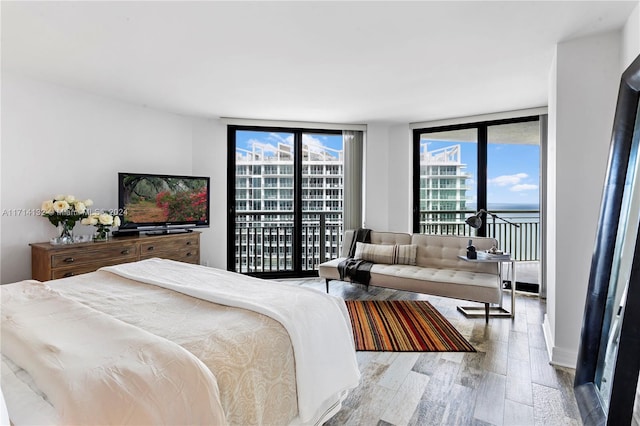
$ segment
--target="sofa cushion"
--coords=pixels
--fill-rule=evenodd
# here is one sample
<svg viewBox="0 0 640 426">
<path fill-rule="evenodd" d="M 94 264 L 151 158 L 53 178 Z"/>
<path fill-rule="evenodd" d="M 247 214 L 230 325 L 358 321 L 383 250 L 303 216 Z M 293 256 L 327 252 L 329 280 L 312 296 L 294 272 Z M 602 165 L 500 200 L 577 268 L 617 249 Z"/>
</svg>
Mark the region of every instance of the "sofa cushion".
<svg viewBox="0 0 640 426">
<path fill-rule="evenodd" d="M 370 285 L 428 294 L 446 297 L 450 297 L 484 303 L 499 303 L 502 295 L 500 288 L 500 276 L 495 274 L 478 273 L 437 268 L 428 268 L 406 265 L 392 265 L 376 264 L 372 266 Z"/>
<path fill-rule="evenodd" d="M 372 267 L 371 274 L 384 275 L 386 280 L 391 280 L 394 278 L 436 282 L 444 284 L 459 284 L 464 283 L 471 286 L 477 286 L 494 288 L 498 288 L 499 284 L 499 276 L 495 274 L 474 272 L 461 270 L 457 270 L 437 268 L 430 268 L 406 265 L 387 265 L 379 264 Z M 461 295 L 456 295 L 457 298 L 465 298 Z"/>
<path fill-rule="evenodd" d="M 406 245 L 396 245 L 396 255 L 393 263 L 396 264 L 412 265 L 416 265 L 417 245 L 411 244 Z"/>
<path fill-rule="evenodd" d="M 393 264 L 395 251 L 395 245 L 376 244 L 372 244 L 357 242 L 354 257 L 354 259 L 361 259 L 375 263 Z"/>
<path fill-rule="evenodd" d="M 370 234 L 370 244 L 377 244 L 392 245 L 396 244 L 401 245 L 411 244 L 411 235 L 406 233 L 388 232 L 373 231 L 373 229 Z M 341 256 L 344 257 L 348 257 L 352 241 L 355 235 L 355 230 L 346 230 L 343 237 Z"/>
<path fill-rule="evenodd" d="M 371 243 L 374 244 L 396 245 L 411 244 L 411 235 L 406 233 L 389 232 L 385 232 L 375 231 L 371 230 Z"/>
<path fill-rule="evenodd" d="M 466 249 L 468 245 L 469 237 L 446 235 L 436 235 L 414 234 L 412 237 L 412 243 L 418 246 L 416 261 L 416 265 L 429 268 L 435 268 L 453 270 L 464 270 L 474 272 L 498 274 L 498 263 L 486 263 L 470 262 L 463 260 L 457 257 L 466 255 Z M 478 251 L 485 250 L 490 248 L 497 243 L 495 239 L 483 237 L 473 237 L 473 243 Z"/>
</svg>

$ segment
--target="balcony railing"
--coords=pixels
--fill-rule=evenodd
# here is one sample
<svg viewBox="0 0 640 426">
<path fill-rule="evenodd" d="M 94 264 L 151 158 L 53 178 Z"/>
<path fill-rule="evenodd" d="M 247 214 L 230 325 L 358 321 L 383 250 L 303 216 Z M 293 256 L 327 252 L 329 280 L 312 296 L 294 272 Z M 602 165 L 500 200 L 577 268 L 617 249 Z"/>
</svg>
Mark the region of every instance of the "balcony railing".
<svg viewBox="0 0 640 426">
<path fill-rule="evenodd" d="M 254 211 L 236 213 L 235 242 L 235 271 L 243 273 L 269 273 L 293 271 L 294 214 L 289 211 Z M 342 211 L 309 211 L 303 213 L 302 228 L 302 271 L 310 271 L 317 270 L 320 263 L 339 257 L 342 244 L 343 228 Z M 496 238 L 499 243 L 499 248 L 512 254 L 515 260 L 539 260 L 540 255 L 539 232 L 539 210 L 494 210 L 496 215 L 518 225 L 517 227 L 497 219 L 494 224 L 490 216 L 487 226 L 487 235 Z M 471 211 L 421 211 L 420 233 L 469 236 L 472 240 L 476 235 L 476 230 L 469 227 L 465 222 L 465 218 L 475 213 Z"/>
<path fill-rule="evenodd" d="M 294 230 L 293 213 L 289 211 L 251 211 L 253 212 L 236 213 L 235 242 L 236 251 L 235 258 L 236 272 L 247 273 L 278 272 L 293 271 L 293 236 Z M 343 228 L 342 211 L 310 211 L 303 213 L 302 228 L 302 271 L 309 271 L 317 270 L 320 263 L 339 257 L 342 244 Z"/>
<path fill-rule="evenodd" d="M 515 260 L 526 261 L 540 261 L 540 219 L 539 210 L 490 210 L 497 215 L 498 219 L 494 219 L 491 215 L 487 215 L 486 235 L 498 239 L 499 249 L 510 253 Z M 453 235 L 469 236 L 471 239 L 476 236 L 476 230 L 465 223 L 465 219 L 476 213 L 473 211 L 420 211 L 420 233 L 430 234 Z M 512 225 L 500 219 L 503 218 L 517 226 Z"/>
</svg>

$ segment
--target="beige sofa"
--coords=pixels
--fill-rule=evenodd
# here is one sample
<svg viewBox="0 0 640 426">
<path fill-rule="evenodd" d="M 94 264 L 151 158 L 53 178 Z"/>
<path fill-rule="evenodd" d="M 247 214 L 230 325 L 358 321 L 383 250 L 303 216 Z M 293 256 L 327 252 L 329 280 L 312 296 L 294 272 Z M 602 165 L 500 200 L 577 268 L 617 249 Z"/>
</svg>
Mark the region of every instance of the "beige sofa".
<svg viewBox="0 0 640 426">
<path fill-rule="evenodd" d="M 502 296 L 501 287 L 501 280 L 498 263 L 488 263 L 470 262 L 457 257 L 466 253 L 469 237 L 382 232 L 370 231 L 371 244 L 389 245 L 403 247 L 407 253 L 415 251 L 415 261 L 406 255 L 402 257 L 403 264 L 387 263 L 374 263 L 371 268 L 369 285 L 466 300 L 485 304 L 485 315 L 487 323 L 489 318 L 489 304 L 499 304 Z M 342 250 L 343 257 L 322 263 L 319 267 L 319 276 L 326 279 L 327 291 L 329 293 L 329 281 L 341 279 L 338 266 L 347 257 L 355 232 L 349 229 L 344 236 Z M 478 251 L 487 250 L 498 243 L 494 238 L 473 237 L 472 242 Z M 389 251 L 390 247 L 374 247 L 360 245 L 361 250 L 360 255 L 366 254 L 366 249 Z M 350 280 L 345 276 L 345 282 Z"/>
</svg>

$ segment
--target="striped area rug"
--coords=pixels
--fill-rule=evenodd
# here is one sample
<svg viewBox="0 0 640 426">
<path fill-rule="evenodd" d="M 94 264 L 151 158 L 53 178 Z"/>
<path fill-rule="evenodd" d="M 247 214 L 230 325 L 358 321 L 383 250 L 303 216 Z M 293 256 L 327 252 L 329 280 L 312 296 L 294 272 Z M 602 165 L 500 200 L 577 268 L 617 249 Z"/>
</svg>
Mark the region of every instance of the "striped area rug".
<svg viewBox="0 0 640 426">
<path fill-rule="evenodd" d="M 433 352 L 476 352 L 473 347 L 428 301 L 405 301 L 345 300 L 350 315 L 357 351 L 364 351 Z"/>
</svg>

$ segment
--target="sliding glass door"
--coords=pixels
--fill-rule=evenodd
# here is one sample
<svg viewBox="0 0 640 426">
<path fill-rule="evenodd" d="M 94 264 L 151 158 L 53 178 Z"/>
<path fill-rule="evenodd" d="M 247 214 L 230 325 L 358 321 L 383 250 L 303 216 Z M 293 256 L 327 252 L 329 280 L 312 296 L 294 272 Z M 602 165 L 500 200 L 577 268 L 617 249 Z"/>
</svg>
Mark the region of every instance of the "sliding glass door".
<svg viewBox="0 0 640 426">
<path fill-rule="evenodd" d="M 517 260 L 539 260 L 540 253 L 539 234 L 540 217 L 539 210 L 540 150 L 540 121 L 538 116 L 523 118 L 419 129 L 414 129 L 413 232 L 473 236 L 491 236 L 497 238 L 501 248 L 513 253 Z M 481 214 L 482 226 L 476 230 L 465 223 L 466 218 L 482 210 L 490 212 Z"/>
<path fill-rule="evenodd" d="M 343 198 L 343 145 L 341 132 L 274 128 L 258 128 L 230 126 L 228 135 L 229 149 L 228 232 L 228 269 L 242 273 L 265 276 L 300 276 L 316 274 L 318 264 L 329 258 L 336 257 L 342 228 Z"/>
</svg>

